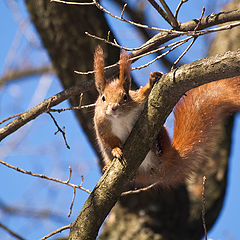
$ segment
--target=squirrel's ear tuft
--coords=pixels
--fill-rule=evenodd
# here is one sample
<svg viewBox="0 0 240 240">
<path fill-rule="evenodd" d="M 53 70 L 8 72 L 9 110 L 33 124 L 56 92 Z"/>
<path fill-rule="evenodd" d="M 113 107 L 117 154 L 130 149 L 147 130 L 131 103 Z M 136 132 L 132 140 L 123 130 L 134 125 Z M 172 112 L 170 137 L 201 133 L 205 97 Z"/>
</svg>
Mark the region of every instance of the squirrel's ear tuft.
<svg viewBox="0 0 240 240">
<path fill-rule="evenodd" d="M 104 75 L 104 56 L 103 49 L 98 45 L 95 51 L 94 58 L 94 66 L 95 84 L 98 92 L 101 93 L 104 91 L 105 85 L 106 83 Z"/>
<path fill-rule="evenodd" d="M 131 88 L 131 75 L 130 77 L 131 66 L 130 68 L 131 63 L 127 54 L 125 51 L 122 51 L 120 55 L 120 68 L 119 79 L 121 86 L 122 84 L 126 92 Z"/>
</svg>

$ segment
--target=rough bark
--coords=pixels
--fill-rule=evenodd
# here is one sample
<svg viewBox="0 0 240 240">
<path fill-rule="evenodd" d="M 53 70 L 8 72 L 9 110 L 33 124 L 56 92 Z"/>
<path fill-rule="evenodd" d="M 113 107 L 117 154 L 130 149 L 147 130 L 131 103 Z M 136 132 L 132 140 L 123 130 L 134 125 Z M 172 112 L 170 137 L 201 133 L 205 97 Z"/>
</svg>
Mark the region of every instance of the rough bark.
<svg viewBox="0 0 240 240">
<path fill-rule="evenodd" d="M 183 94 L 190 89 L 205 83 L 223 78 L 237 76 L 240 72 L 240 50 L 235 52 L 229 52 L 223 55 L 197 61 L 185 65 L 162 76 L 161 80 L 154 86 L 149 96 L 148 101 L 142 113 L 125 144 L 123 150 L 124 154 L 124 158 L 120 160 L 114 159 L 111 165 L 106 171 L 90 195 L 77 218 L 71 227 L 70 236 L 70 240 L 81 239 L 95 239 L 102 223 L 116 202 L 122 192 L 126 189 L 134 174 L 146 155 L 156 136 L 172 109 Z M 187 195 L 189 199 L 192 197 L 191 201 L 185 200 L 187 205 L 181 205 L 181 208 L 191 208 L 186 213 L 189 217 L 186 225 L 179 227 L 179 232 L 177 231 L 179 224 L 182 224 L 181 220 L 173 222 L 171 219 L 173 215 L 165 213 L 170 218 L 167 220 L 162 218 L 161 212 L 156 213 L 160 222 L 169 224 L 168 233 L 161 232 L 161 237 L 168 236 L 162 239 L 179 239 L 179 235 L 184 236 L 180 239 L 199 239 L 202 234 L 201 224 L 195 225 L 202 216 L 199 212 L 197 216 L 189 214 L 197 208 L 201 192 L 194 191 L 196 197 Z M 163 211 L 171 212 L 173 208 L 177 206 L 179 202 L 169 201 L 169 197 L 160 194 L 159 196 L 155 196 L 155 198 L 161 197 L 166 204 Z M 143 206 L 162 210 L 162 206 L 158 206 L 148 205 L 151 197 L 146 197 L 146 201 Z M 216 197 L 207 192 L 206 197 L 211 199 Z M 122 207 L 128 207 L 128 205 L 131 201 L 126 201 L 126 205 Z M 212 222 L 207 217 L 207 223 L 212 224 Z M 216 206 L 210 206 L 214 208 L 214 214 L 216 211 Z M 166 207 L 168 203 L 173 205 Z M 136 212 L 131 212 L 136 215 Z M 129 208 L 129 214 L 131 213 Z M 115 224 L 119 225 L 119 222 Z"/>
<path fill-rule="evenodd" d="M 201 200 L 202 175 L 207 175 L 206 194 L 206 211 L 207 209 L 206 220 L 207 228 L 210 229 L 219 215 L 224 200 L 227 183 L 228 165 L 228 159 L 230 151 L 232 126 L 232 117 L 221 127 L 221 137 L 215 142 L 217 151 L 210 153 L 207 166 L 200 166 L 199 171 L 188 185 L 188 187 L 182 187 L 178 189 L 168 191 L 160 189 L 151 192 L 136 194 L 133 196 L 129 196 L 123 199 L 113 208 L 109 217 L 105 223 L 100 239 L 104 240 L 113 239 L 119 240 L 144 239 L 152 239 L 157 240 L 168 239 L 188 239 L 199 240 L 203 235 L 203 228 L 201 216 L 202 205 Z M 230 35 L 228 30 L 217 34 L 208 55 L 214 56 L 219 53 L 223 53 L 229 50 L 237 50 L 240 46 L 240 33 L 239 28 L 231 30 Z M 240 9 L 239 0 L 236 0 L 227 6 L 224 10 L 229 11 L 235 9 Z"/>
<path fill-rule="evenodd" d="M 199 180 L 190 184 L 188 188 L 184 186 L 174 190 L 160 190 L 124 197 L 113 209 L 104 227 L 101 239 L 170 239 L 200 239 L 203 233 L 202 223 L 200 215 L 201 209 L 201 201 L 199 194 L 196 190 L 199 189 Z M 55 3 L 51 3 L 47 0 L 25 0 L 33 21 L 42 39 L 43 43 L 49 54 L 57 74 L 65 89 L 88 78 L 85 76 L 80 76 L 73 73 L 74 69 L 83 71 L 92 69 L 92 59 L 94 50 L 96 45 L 96 41 L 85 36 L 84 32 L 87 31 L 102 37 L 106 36 L 109 29 L 106 22 L 103 14 L 94 7 L 70 6 Z M 207 225 L 209 229 L 217 217 L 222 204 L 225 189 L 226 179 L 226 165 L 225 160 L 228 156 L 229 145 L 225 145 L 220 139 L 221 145 L 221 151 L 210 157 L 212 159 L 223 159 L 223 163 L 219 164 L 217 172 L 212 171 L 216 166 L 209 168 L 211 174 L 208 178 L 208 183 L 206 195 L 207 203 Z M 92 114 L 88 111 L 77 111 L 76 114 L 92 145 L 97 149 L 92 126 Z M 118 50 L 104 45 L 105 52 L 107 53 L 107 64 L 116 62 L 118 55 Z M 90 103 L 94 102 L 96 97 L 95 90 L 93 90 L 84 95 L 84 103 Z M 75 106 L 78 105 L 79 98 L 71 98 L 71 104 Z M 123 187 L 120 181 L 120 185 L 119 192 Z M 113 202 L 117 199 L 115 195 Z M 204 171 L 204 175 L 209 173 Z M 203 176 L 200 172 L 198 176 Z"/>
</svg>

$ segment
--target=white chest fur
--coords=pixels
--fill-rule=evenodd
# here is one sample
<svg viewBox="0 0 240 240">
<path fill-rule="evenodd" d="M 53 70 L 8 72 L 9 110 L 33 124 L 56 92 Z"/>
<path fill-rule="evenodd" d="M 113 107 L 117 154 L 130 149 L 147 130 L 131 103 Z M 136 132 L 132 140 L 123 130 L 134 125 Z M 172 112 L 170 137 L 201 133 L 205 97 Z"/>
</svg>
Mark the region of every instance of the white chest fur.
<svg viewBox="0 0 240 240">
<path fill-rule="evenodd" d="M 111 119 L 112 128 L 112 132 L 120 139 L 123 144 L 124 144 L 132 129 L 141 112 L 143 108 L 143 105 L 141 105 L 123 116 L 119 116 Z"/>
<path fill-rule="evenodd" d="M 130 133 L 143 108 L 144 104 L 143 104 L 123 116 L 119 116 L 111 119 L 112 132 L 120 139 L 123 144 L 124 144 Z M 139 168 L 139 171 L 151 171 L 148 169 L 150 169 L 156 157 L 152 151 L 149 151 L 149 153 L 147 155 Z"/>
<path fill-rule="evenodd" d="M 130 133 L 143 108 L 143 105 L 136 108 L 127 114 L 123 116 L 114 118 L 111 119 L 112 128 L 112 132 L 120 139 L 123 144 L 124 144 Z M 155 160 L 154 153 L 151 151 L 149 151 L 149 152 L 145 158 L 139 169 L 141 171 L 146 171 L 150 169 L 153 163 L 151 162 Z"/>
</svg>

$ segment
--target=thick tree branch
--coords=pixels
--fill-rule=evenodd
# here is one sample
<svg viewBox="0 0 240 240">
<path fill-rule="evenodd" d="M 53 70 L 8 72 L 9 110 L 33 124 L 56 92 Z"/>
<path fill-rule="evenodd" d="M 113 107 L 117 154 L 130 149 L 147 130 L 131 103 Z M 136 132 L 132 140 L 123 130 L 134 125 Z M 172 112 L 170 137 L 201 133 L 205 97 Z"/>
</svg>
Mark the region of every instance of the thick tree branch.
<svg viewBox="0 0 240 240">
<path fill-rule="evenodd" d="M 95 239 L 102 224 L 108 214 L 122 193 L 126 189 L 129 182 L 146 155 L 155 138 L 161 127 L 177 102 L 184 93 L 189 90 L 202 84 L 221 79 L 240 75 L 240 50 L 233 52 L 228 52 L 225 54 L 199 60 L 183 66 L 164 75 L 161 79 L 154 87 L 150 95 L 147 103 L 142 114 L 131 133 L 124 147 L 124 157 L 121 161 L 114 159 L 111 165 L 103 175 L 85 203 L 79 215 L 71 227 L 69 239 L 74 240 L 79 239 L 83 240 L 88 239 Z"/>
</svg>

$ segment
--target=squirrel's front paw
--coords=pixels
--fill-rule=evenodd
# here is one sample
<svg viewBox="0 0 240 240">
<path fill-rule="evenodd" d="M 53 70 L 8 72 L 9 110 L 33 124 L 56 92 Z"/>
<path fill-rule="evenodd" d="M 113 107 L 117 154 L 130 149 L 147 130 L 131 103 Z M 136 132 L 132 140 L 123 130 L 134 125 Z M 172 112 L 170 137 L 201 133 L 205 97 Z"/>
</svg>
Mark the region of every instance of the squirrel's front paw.
<svg viewBox="0 0 240 240">
<path fill-rule="evenodd" d="M 122 148 L 116 147 L 112 149 L 112 153 L 113 157 L 121 159 L 123 155 L 123 153 L 121 149 Z"/>
<path fill-rule="evenodd" d="M 156 72 L 152 72 L 150 73 L 149 82 L 150 86 L 153 86 L 155 82 L 159 80 L 162 76 L 163 74 L 164 73 L 160 72 L 154 71 Z"/>
</svg>

